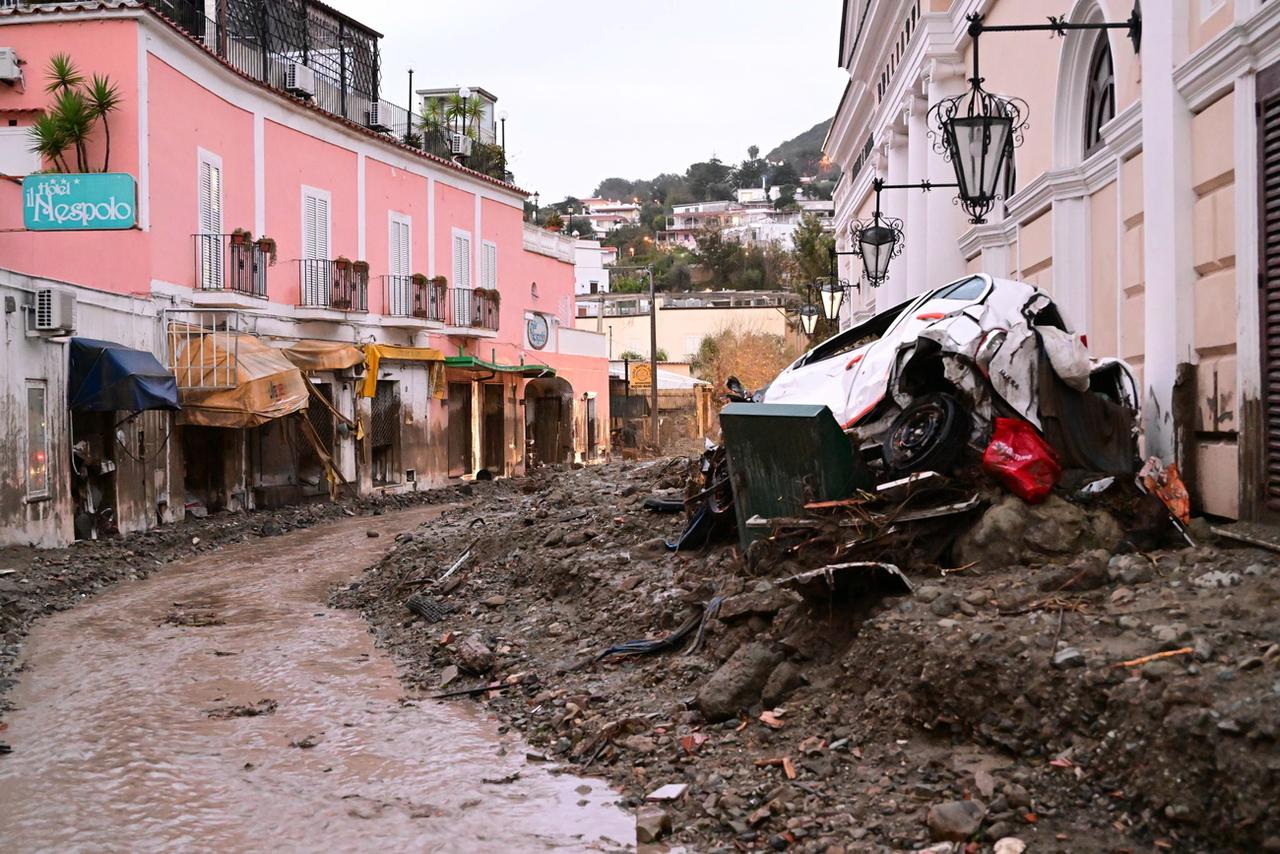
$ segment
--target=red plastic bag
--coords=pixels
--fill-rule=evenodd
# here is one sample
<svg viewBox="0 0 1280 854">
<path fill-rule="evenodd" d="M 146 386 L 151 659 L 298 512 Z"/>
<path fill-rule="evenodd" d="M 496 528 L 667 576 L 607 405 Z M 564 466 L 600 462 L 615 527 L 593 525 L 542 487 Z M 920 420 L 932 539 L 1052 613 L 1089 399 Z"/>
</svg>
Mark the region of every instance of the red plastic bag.
<svg viewBox="0 0 1280 854">
<path fill-rule="evenodd" d="M 983 469 L 1015 495 L 1032 504 L 1042 503 L 1061 476 L 1062 470 L 1057 455 L 1028 421 L 997 417 L 991 441 L 983 455 Z"/>
</svg>

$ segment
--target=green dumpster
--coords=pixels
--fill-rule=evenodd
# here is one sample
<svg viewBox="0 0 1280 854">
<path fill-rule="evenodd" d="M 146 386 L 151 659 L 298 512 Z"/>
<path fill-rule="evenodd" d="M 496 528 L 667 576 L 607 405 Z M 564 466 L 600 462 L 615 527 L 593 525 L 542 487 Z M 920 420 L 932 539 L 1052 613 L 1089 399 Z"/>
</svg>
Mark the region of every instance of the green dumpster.
<svg viewBox="0 0 1280 854">
<path fill-rule="evenodd" d="M 745 550 L 753 540 L 768 534 L 768 528 L 749 528 L 747 521 L 756 516 L 770 518 L 802 516 L 805 502 L 845 499 L 860 490 L 874 490 L 874 482 L 862 459 L 840 427 L 828 407 L 821 405 L 731 403 L 720 411 L 720 422 L 727 456 L 741 547 Z"/>
</svg>

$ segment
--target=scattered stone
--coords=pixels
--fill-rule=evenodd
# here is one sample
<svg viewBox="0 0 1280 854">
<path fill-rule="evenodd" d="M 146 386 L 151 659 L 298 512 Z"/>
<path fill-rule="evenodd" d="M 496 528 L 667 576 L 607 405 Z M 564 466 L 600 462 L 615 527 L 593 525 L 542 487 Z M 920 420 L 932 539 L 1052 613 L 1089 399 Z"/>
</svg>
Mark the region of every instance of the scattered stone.
<svg viewBox="0 0 1280 854">
<path fill-rule="evenodd" d="M 688 784 L 667 784 L 649 793 L 646 797 L 647 801 L 655 802 L 674 801 L 679 799 L 684 796 L 688 788 Z"/>
<path fill-rule="evenodd" d="M 762 690 L 770 675 L 781 659 L 779 654 L 763 643 L 753 642 L 740 647 L 707 681 L 697 693 L 697 705 L 705 718 L 713 723 L 729 719 L 737 715 L 740 709 L 753 705 L 759 698 Z"/>
<path fill-rule="evenodd" d="M 964 842 L 977 833 L 986 814 L 985 804 L 974 800 L 943 802 L 930 807 L 925 819 L 932 838 L 936 841 L 945 841 Z"/>
<path fill-rule="evenodd" d="M 377 538 L 381 536 L 379 532 L 372 529 L 366 530 L 366 536 L 369 538 Z"/>
<path fill-rule="evenodd" d="M 1063 669 L 1077 667 L 1082 667 L 1086 664 L 1084 654 L 1078 649 L 1074 647 L 1066 647 L 1055 653 L 1053 660 L 1053 665 L 1059 669 Z"/>
<path fill-rule="evenodd" d="M 474 672 L 483 674 L 489 671 L 493 666 L 495 657 L 492 651 L 484 641 L 477 635 L 471 634 L 457 645 L 457 654 L 461 665 Z"/>
<path fill-rule="evenodd" d="M 663 809 L 656 807 L 649 806 L 640 808 L 636 813 L 636 839 L 638 843 L 646 844 L 655 842 L 663 836 L 671 832 L 672 828 L 671 816 Z"/>
<path fill-rule="evenodd" d="M 456 680 L 460 673 L 459 668 L 455 665 L 450 665 L 441 670 L 439 687 L 444 688 Z"/>
<path fill-rule="evenodd" d="M 993 850 L 993 854 L 1023 854 L 1027 849 L 1027 844 L 1019 838 L 1010 836 L 999 839 L 995 844 Z"/>
<path fill-rule="evenodd" d="M 1204 589 L 1215 589 L 1239 586 L 1243 580 L 1239 573 L 1214 570 L 1203 574 L 1193 579 L 1192 584 L 1196 587 Z"/>
<path fill-rule="evenodd" d="M 771 673 L 762 690 L 761 698 L 764 705 L 771 707 L 779 705 L 796 689 L 804 684 L 804 677 L 799 667 L 792 662 L 784 661 L 777 666 Z"/>
</svg>

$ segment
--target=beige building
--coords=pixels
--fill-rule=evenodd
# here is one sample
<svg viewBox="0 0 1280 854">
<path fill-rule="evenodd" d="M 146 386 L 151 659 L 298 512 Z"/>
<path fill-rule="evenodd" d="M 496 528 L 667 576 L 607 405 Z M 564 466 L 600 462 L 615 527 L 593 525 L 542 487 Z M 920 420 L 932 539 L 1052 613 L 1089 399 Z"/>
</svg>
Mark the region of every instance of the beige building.
<svg viewBox="0 0 1280 854">
<path fill-rule="evenodd" d="M 768 291 L 710 291 L 700 292 L 658 294 L 658 307 L 656 315 L 658 349 L 674 362 L 690 361 L 697 353 L 703 338 L 729 328 L 741 331 L 756 331 L 785 336 L 789 334 L 785 311 L 789 306 L 793 312 L 798 299 L 794 294 Z M 596 297 L 579 297 L 576 328 L 606 333 L 610 359 L 618 360 L 623 353 L 634 352 L 647 359 L 650 352 L 650 330 L 649 299 L 647 294 L 602 294 Z"/>
<path fill-rule="evenodd" d="M 972 271 L 1027 280 L 1050 292 L 1097 355 L 1128 359 L 1143 382 L 1145 450 L 1179 462 L 1203 510 L 1213 514 L 1254 519 L 1280 509 L 1280 278 L 1280 182 L 1280 144 L 1280 2 L 1257 0 L 1162 0 L 1144 3 L 1140 53 L 1122 30 L 1075 31 L 1051 40 L 1046 32 L 987 32 L 981 35 L 981 71 L 985 90 L 1026 100 L 1030 119 L 1015 154 L 1016 174 L 1000 176 L 1004 196 L 982 225 L 973 225 L 954 202 L 954 190 L 884 191 L 883 210 L 903 221 L 904 246 L 883 287 L 852 292 L 845 323 Z M 1133 0 L 845 0 L 839 61 L 851 76 L 825 147 L 843 171 L 835 194 L 838 249 L 850 250 L 850 225 L 873 212 L 872 179 L 901 183 L 956 181 L 953 166 L 935 151 L 927 113 L 937 102 L 966 90 L 974 56 L 967 16 L 981 14 L 985 25 L 1038 24 L 1065 12 L 1072 23 L 1125 22 L 1133 10 Z M 862 269 L 856 256 L 841 256 L 841 277 L 856 281 Z"/>
</svg>

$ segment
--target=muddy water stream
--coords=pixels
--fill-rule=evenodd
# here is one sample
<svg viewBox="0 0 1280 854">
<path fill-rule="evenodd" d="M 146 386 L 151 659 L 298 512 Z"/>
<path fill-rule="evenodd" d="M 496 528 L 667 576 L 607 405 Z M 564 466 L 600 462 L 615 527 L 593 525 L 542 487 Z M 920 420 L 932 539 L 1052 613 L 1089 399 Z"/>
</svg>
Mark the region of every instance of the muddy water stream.
<svg viewBox="0 0 1280 854">
<path fill-rule="evenodd" d="M 555 775 L 525 760 L 526 746 L 463 704 L 405 700 L 390 657 L 376 649 L 360 615 L 324 607 L 329 585 L 350 580 L 391 546 L 391 537 L 435 516 L 430 508 L 357 519 L 228 548 L 170 567 L 144 581 L 122 585 L 37 624 L 26 645 L 25 662 L 5 737 L 15 752 L 0 758 L 0 851 L 289 850 L 505 851 L 608 850 L 635 839 L 631 818 L 611 803 L 615 795 L 602 781 Z M 218 717 L 229 708 L 267 700 L 277 704 L 273 713 L 250 717 Z"/>
</svg>

